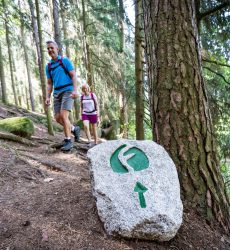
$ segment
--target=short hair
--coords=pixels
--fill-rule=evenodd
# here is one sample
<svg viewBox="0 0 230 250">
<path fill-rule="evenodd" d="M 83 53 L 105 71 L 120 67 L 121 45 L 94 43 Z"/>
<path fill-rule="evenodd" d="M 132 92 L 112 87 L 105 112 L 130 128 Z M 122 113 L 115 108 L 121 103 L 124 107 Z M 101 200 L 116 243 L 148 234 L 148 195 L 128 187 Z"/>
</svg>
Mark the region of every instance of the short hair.
<svg viewBox="0 0 230 250">
<path fill-rule="evenodd" d="M 52 40 L 50 40 L 46 42 L 47 45 L 53 43 L 58 49 L 58 44 L 54 41 Z"/>
</svg>

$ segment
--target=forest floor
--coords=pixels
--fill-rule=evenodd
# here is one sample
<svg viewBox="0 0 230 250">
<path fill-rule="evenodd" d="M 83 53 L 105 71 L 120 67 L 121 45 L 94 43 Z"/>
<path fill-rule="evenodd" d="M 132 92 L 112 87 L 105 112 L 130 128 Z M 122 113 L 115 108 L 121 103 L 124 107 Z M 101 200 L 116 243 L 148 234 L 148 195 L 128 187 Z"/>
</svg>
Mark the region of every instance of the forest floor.
<svg viewBox="0 0 230 250">
<path fill-rule="evenodd" d="M 184 204 L 183 223 L 175 238 L 168 242 L 156 242 L 116 238 L 107 235 L 98 216 L 95 201 L 92 195 L 89 168 L 89 162 L 86 155 L 87 149 L 84 143 L 84 136 L 82 131 L 82 143 L 76 143 L 71 153 L 65 154 L 50 145 L 60 142 L 62 138 L 62 133 L 58 132 L 53 136 L 48 135 L 45 126 L 39 123 L 35 123 L 35 135 L 30 140 L 36 144 L 34 147 L 12 141 L 0 139 L 0 250 L 35 250 L 39 249 L 62 250 L 123 250 L 178 249 L 184 250 L 191 249 L 230 249 L 230 237 L 226 235 L 219 229 L 212 227 L 193 210 Z M 30 117 L 30 113 L 0 105 L 0 118 L 25 115 Z"/>
</svg>

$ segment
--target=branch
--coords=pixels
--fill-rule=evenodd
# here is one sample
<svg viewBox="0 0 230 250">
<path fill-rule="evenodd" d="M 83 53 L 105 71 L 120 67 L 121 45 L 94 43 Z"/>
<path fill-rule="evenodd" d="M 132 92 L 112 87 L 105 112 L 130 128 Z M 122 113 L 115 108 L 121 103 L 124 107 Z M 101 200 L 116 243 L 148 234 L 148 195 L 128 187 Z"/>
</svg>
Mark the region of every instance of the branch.
<svg viewBox="0 0 230 250">
<path fill-rule="evenodd" d="M 230 82 L 227 81 L 223 75 L 215 71 L 208 67 L 204 66 L 202 67 L 217 75 L 223 79 L 227 84 L 230 84 Z"/>
<path fill-rule="evenodd" d="M 202 61 L 216 64 L 217 65 L 223 66 L 226 67 L 230 67 L 230 65 L 218 62 L 219 61 L 214 61 L 207 59 L 202 59 Z"/>
<path fill-rule="evenodd" d="M 148 122 L 145 118 L 144 121 L 149 128 L 152 128 L 151 124 L 149 122 L 149 120 Z"/>
<path fill-rule="evenodd" d="M 207 11 L 203 13 L 200 13 L 198 17 L 199 21 L 207 16 L 208 16 L 220 10 L 229 5 L 229 0 L 227 0 L 227 1 L 219 5 L 214 8 Z"/>
</svg>

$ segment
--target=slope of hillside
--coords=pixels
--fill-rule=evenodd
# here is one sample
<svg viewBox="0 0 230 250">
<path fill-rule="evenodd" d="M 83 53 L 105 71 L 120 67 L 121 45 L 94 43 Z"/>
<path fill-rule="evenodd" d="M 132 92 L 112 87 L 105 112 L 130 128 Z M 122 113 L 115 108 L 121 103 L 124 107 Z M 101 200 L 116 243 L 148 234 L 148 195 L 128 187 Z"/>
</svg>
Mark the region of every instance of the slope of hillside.
<svg viewBox="0 0 230 250">
<path fill-rule="evenodd" d="M 45 126 L 41 123 L 42 117 L 32 113 L 14 108 L 0 105 L 0 119 L 13 116 L 31 116 L 35 124 L 35 134 L 31 140 L 34 146 L 11 141 L 11 140 L 0 139 L 0 249 L 9 250 L 66 249 L 81 250 L 127 250 L 136 249 L 140 250 L 161 249 L 230 249 L 230 238 L 219 230 L 212 228 L 190 208 L 189 204 L 185 204 L 184 222 L 176 237 L 169 242 L 160 243 L 147 241 L 129 240 L 108 236 L 105 232 L 98 216 L 94 198 L 92 197 L 90 178 L 88 167 L 89 163 L 86 156 L 87 148 L 84 144 L 84 137 L 81 143 L 75 143 L 74 149 L 66 155 L 51 145 L 62 141 L 62 133 L 57 131 L 54 137 L 48 135 Z"/>
</svg>

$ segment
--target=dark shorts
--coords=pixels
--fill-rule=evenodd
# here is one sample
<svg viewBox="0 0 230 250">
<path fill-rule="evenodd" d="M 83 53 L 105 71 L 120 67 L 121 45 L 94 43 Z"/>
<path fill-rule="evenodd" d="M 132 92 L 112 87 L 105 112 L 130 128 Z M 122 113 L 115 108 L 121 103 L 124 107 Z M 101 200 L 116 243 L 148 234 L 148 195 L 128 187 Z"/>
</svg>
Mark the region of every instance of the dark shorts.
<svg viewBox="0 0 230 250">
<path fill-rule="evenodd" d="M 92 124 L 96 124 L 97 122 L 97 114 L 90 115 L 82 114 L 82 120 L 85 121 L 83 120 L 87 120 Z"/>
<path fill-rule="evenodd" d="M 61 110 L 66 110 L 71 111 L 73 107 L 74 99 L 73 100 L 70 96 L 72 92 L 73 91 L 64 91 L 66 92 L 62 92 L 55 94 L 54 95 L 54 111 L 55 115 L 59 113 L 60 113 Z"/>
</svg>

